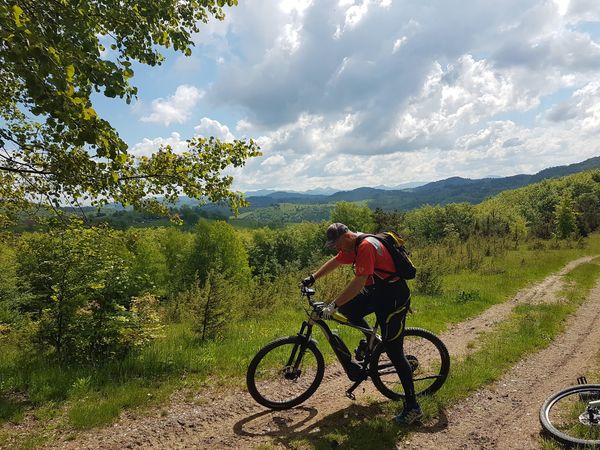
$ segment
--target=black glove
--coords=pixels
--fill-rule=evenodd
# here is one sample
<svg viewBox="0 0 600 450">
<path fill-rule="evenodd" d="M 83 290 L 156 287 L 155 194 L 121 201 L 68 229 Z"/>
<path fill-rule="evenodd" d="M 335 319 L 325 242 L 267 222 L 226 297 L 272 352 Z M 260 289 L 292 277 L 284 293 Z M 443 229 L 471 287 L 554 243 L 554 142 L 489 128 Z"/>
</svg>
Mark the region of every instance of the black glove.
<svg viewBox="0 0 600 450">
<path fill-rule="evenodd" d="M 301 281 L 302 286 L 307 287 L 308 287 L 312 286 L 315 282 L 316 281 L 313 275 L 311 273 L 311 275 L 307 277 Z"/>
</svg>

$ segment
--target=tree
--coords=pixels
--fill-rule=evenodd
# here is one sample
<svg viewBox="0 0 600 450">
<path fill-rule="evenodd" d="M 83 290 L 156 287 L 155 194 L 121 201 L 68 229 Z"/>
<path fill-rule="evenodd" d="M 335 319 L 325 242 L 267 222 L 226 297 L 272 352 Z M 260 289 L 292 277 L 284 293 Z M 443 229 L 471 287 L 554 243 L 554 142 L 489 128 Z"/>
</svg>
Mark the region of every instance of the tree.
<svg viewBox="0 0 600 450">
<path fill-rule="evenodd" d="M 209 222 L 202 220 L 195 227 L 195 243 L 190 263 L 202 286 L 206 283 L 210 271 L 213 270 L 220 273 L 227 279 L 238 283 L 241 289 L 250 279 L 251 272 L 248 261 L 248 254 L 241 238 L 236 230 L 229 224 L 223 221 Z"/>
<path fill-rule="evenodd" d="M 475 225 L 475 208 L 471 205 L 467 203 L 452 203 L 444 206 L 444 211 L 446 227 L 447 230 L 451 230 L 457 234 L 462 241 L 465 241 L 473 234 Z"/>
<path fill-rule="evenodd" d="M 559 199 L 557 192 L 557 186 L 546 179 L 545 181 L 531 186 L 523 191 L 526 195 L 525 203 L 523 206 L 523 215 L 527 221 L 528 227 L 533 235 L 543 239 L 547 239 L 551 238 L 554 230 L 555 209 Z"/>
<path fill-rule="evenodd" d="M 555 214 L 556 236 L 560 239 L 565 239 L 573 237 L 573 236 L 577 230 L 577 218 L 574 203 L 569 192 L 566 192 L 560 199 L 556 207 Z"/>
<path fill-rule="evenodd" d="M 168 209 L 154 197 L 163 195 L 168 203 L 181 194 L 213 201 L 227 201 L 233 209 L 245 204 L 242 194 L 229 191 L 233 179 L 220 173 L 228 166 L 241 167 L 247 158 L 259 155 L 258 146 L 252 141 L 221 142 L 217 139 L 194 138 L 188 141 L 188 151 L 177 155 L 169 146 L 159 148 L 151 157 L 133 157 L 127 150 L 127 145 L 109 122 L 98 116 L 92 105 L 92 93 L 101 93 L 108 97 L 120 97 L 129 103 L 137 95 L 137 88 L 130 84 L 134 62 L 155 67 L 164 60 L 159 47 L 170 48 L 190 56 L 193 44 L 192 33 L 199 31 L 199 23 L 208 21 L 210 17 L 224 19 L 222 7 L 236 5 L 238 0 L 163 0 L 156 2 L 141 0 L 16 0 L 0 3 L 0 198 L 4 218 L 12 210 L 21 210 L 28 201 L 56 207 L 67 200 L 77 205 L 79 201 L 88 199 L 98 206 L 112 200 L 128 205 L 141 206 L 167 215 Z M 106 56 L 105 39 L 110 42 L 110 53 Z"/>
<path fill-rule="evenodd" d="M 59 361 L 95 361 L 125 355 L 135 344 L 128 334 L 140 318 L 135 309 L 131 309 L 132 295 L 138 295 L 137 291 L 131 293 L 133 256 L 128 249 L 122 232 L 103 228 L 82 229 L 77 223 L 64 230 L 27 234 L 20 239 L 17 253 L 18 263 L 18 275 L 30 289 L 30 300 L 19 305 L 20 312 L 35 320 L 37 340 L 44 349 L 52 349 Z"/>
<path fill-rule="evenodd" d="M 400 231 L 404 218 L 405 213 L 396 211 L 391 212 L 389 211 L 385 211 L 380 208 L 376 208 L 372 214 L 375 225 L 376 232 L 390 231 L 388 230 Z"/>
<path fill-rule="evenodd" d="M 338 222 L 343 223 L 348 226 L 350 230 L 370 233 L 375 230 L 375 224 L 373 220 L 371 211 L 368 206 L 349 202 L 338 202 L 332 211 L 330 218 L 331 222 Z"/>
<path fill-rule="evenodd" d="M 227 300 L 232 298 L 227 292 L 228 286 L 222 274 L 211 269 L 208 274 L 202 293 L 201 302 L 198 306 L 197 317 L 198 321 L 195 328 L 199 334 L 202 341 L 216 338 L 225 323 L 227 310 L 232 306 L 227 304 Z"/>
<path fill-rule="evenodd" d="M 575 204 L 578 214 L 578 220 L 579 230 L 581 234 L 586 235 L 591 231 L 596 230 L 600 225 L 600 199 L 597 192 L 586 192 L 574 199 Z"/>
<path fill-rule="evenodd" d="M 423 242 L 437 242 L 444 238 L 446 229 L 444 208 L 439 206 L 426 205 L 418 209 L 411 211 L 406 214 L 406 224 L 412 237 Z"/>
</svg>

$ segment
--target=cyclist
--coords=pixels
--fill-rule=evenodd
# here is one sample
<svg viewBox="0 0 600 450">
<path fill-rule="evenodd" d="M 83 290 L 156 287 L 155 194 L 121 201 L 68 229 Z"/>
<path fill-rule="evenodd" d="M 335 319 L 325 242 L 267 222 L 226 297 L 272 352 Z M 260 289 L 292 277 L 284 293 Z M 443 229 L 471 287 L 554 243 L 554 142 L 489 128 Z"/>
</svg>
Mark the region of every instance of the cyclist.
<svg viewBox="0 0 600 450">
<path fill-rule="evenodd" d="M 350 231 L 348 227 L 341 223 L 334 223 L 328 227 L 326 246 L 335 249 L 339 252 L 312 274 L 302 281 L 303 286 L 311 286 L 317 279 L 326 275 L 342 265 L 354 264 L 355 277 L 337 297 L 323 309 L 321 314 L 324 319 L 329 319 L 337 309 L 348 318 L 351 323 L 363 327 L 370 327 L 363 317 L 374 312 L 381 327 L 382 338 L 386 347 L 386 353 L 396 369 L 405 392 L 405 401 L 403 411 L 393 418 L 398 424 L 410 424 L 420 419 L 423 415 L 415 395 L 411 367 L 404 354 L 403 347 L 403 332 L 410 303 L 410 292 L 405 280 L 396 277 L 386 281 L 388 276 L 385 271 L 393 273 L 395 269 L 393 259 L 383 244 L 375 237 L 358 238 L 362 233 Z"/>
</svg>

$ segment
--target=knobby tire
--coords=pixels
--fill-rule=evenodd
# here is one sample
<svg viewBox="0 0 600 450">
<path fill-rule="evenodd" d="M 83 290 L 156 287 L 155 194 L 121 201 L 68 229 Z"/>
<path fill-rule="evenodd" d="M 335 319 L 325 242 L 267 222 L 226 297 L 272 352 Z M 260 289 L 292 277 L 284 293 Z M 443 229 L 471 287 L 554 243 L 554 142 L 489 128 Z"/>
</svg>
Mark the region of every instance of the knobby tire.
<svg viewBox="0 0 600 450">
<path fill-rule="evenodd" d="M 277 339 L 264 346 L 253 358 L 249 365 L 246 378 L 248 390 L 255 401 L 268 408 L 276 410 L 282 410 L 291 408 L 304 402 L 316 391 L 323 379 L 325 367 L 323 356 L 313 341 L 308 340 L 304 337 L 298 336 L 290 336 Z M 296 352 L 294 360 L 297 360 L 301 349 L 304 349 L 303 362 L 313 357 L 317 367 L 303 368 L 296 380 L 286 379 L 285 374 L 288 361 L 284 361 L 285 357 L 280 359 L 281 363 L 272 369 L 273 377 L 262 381 L 257 379 L 257 371 L 262 361 L 284 346 L 289 346 L 290 352 L 282 351 L 282 356 L 293 354 L 294 348 Z M 282 400 L 276 396 L 281 397 L 285 389 L 277 389 L 280 385 L 293 387 L 292 383 L 297 383 L 302 376 L 310 382 L 306 389 L 300 392 L 292 398 Z M 274 390 L 272 394 L 268 393 L 269 390 Z"/>
<path fill-rule="evenodd" d="M 406 328 L 404 333 L 405 351 L 408 360 L 412 365 L 410 350 L 405 347 L 411 338 L 420 338 L 419 343 L 428 344 L 427 348 L 434 363 L 435 373 L 430 374 L 435 377 L 430 385 L 427 380 L 426 386 L 421 388 L 415 382 L 415 391 L 416 395 L 426 395 L 431 394 L 439 390 L 446 380 L 450 369 L 450 358 L 449 353 L 444 343 L 435 335 L 427 330 L 419 328 Z M 389 361 L 383 364 L 382 359 L 387 359 L 385 352 L 385 343 L 380 343 L 375 349 L 371 357 L 371 371 L 370 376 L 376 388 L 385 396 L 393 400 L 398 400 L 404 398 L 404 393 L 390 389 L 386 383 L 382 378 L 384 376 L 392 379 L 395 384 L 399 387 L 401 386 L 397 373 Z M 413 378 L 419 378 L 418 369 L 413 373 Z M 382 369 L 382 367 L 387 367 L 387 369 Z"/>
</svg>

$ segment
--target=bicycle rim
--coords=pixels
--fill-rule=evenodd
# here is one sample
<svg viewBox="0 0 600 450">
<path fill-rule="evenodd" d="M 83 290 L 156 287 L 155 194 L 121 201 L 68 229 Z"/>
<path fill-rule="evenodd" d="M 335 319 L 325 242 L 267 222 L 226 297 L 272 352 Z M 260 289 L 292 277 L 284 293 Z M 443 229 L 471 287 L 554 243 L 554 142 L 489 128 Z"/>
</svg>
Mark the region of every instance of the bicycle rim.
<svg viewBox="0 0 600 450">
<path fill-rule="evenodd" d="M 600 400 L 600 384 L 584 384 L 567 388 L 553 395 L 547 399 L 540 410 L 540 421 L 544 430 L 556 440 L 564 444 L 575 446 L 586 446 L 586 448 L 600 448 L 600 407 L 595 409 L 589 406 L 589 401 Z"/>
<path fill-rule="evenodd" d="M 324 361 L 321 353 L 312 342 L 307 343 L 305 339 L 297 336 L 282 338 L 272 342 L 259 351 L 250 364 L 247 373 L 247 386 L 252 397 L 260 404 L 272 409 L 286 409 L 298 405 L 307 399 L 315 392 L 323 378 L 324 370 Z"/>
<path fill-rule="evenodd" d="M 437 391 L 443 384 L 448 376 L 450 364 L 449 354 L 443 342 L 432 333 L 426 330 L 418 328 L 407 328 L 404 335 L 404 353 L 412 369 L 414 387 L 416 395 L 430 394 Z M 376 363 L 371 370 L 371 377 L 376 387 L 388 398 L 397 399 L 404 397 L 404 390 L 396 370 L 385 352 L 382 345 L 373 357 Z"/>
</svg>

